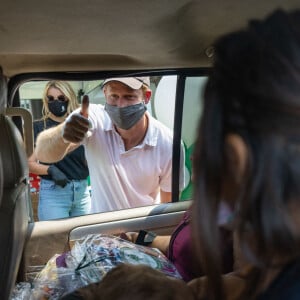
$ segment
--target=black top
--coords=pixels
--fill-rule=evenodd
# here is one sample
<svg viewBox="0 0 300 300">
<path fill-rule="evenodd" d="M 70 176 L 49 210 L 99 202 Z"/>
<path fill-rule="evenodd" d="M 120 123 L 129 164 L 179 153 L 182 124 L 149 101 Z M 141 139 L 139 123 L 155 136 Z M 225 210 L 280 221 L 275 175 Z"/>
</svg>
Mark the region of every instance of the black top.
<svg viewBox="0 0 300 300">
<path fill-rule="evenodd" d="M 268 289 L 257 297 L 257 300 L 300 300 L 300 258 L 286 266 L 283 270 L 278 276 L 271 284 Z"/>
<path fill-rule="evenodd" d="M 73 180 L 82 180 L 88 178 L 89 172 L 85 155 L 84 146 L 79 146 L 78 148 L 68 154 L 60 161 L 53 164 L 66 175 L 68 179 Z M 34 121 L 33 125 L 34 133 L 34 140 L 35 142 L 39 133 L 46 129 L 59 125 L 60 123 L 56 122 L 49 118 L 45 120 L 47 121 L 41 120 Z M 51 176 L 47 175 L 38 175 L 42 178 L 51 180 Z M 49 164 L 41 162 L 42 164 L 49 165 Z"/>
</svg>

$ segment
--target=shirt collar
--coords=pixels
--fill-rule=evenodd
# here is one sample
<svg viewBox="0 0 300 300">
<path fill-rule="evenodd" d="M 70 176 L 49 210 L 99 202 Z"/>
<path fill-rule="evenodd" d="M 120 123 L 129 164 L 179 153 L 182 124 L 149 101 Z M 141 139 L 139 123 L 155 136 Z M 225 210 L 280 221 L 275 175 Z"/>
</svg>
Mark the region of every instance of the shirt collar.
<svg viewBox="0 0 300 300">
<path fill-rule="evenodd" d="M 147 111 L 146 113 L 148 117 L 148 127 L 146 135 L 142 144 L 143 145 L 147 144 L 147 145 L 151 146 L 155 146 L 157 145 L 158 135 L 158 130 L 156 126 L 154 126 L 154 124 L 156 121 Z"/>
</svg>

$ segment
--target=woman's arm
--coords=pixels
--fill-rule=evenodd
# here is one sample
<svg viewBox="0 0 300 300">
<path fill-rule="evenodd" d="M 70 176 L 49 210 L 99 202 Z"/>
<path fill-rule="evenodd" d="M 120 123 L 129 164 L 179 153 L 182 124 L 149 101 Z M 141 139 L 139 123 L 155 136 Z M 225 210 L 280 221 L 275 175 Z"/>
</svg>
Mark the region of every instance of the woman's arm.
<svg viewBox="0 0 300 300">
<path fill-rule="evenodd" d="M 166 236 L 156 236 L 152 242 L 152 243 L 147 246 L 151 247 L 156 248 L 166 255 L 169 245 L 171 237 L 172 236 L 168 235 Z M 128 232 L 120 235 L 121 238 L 128 240 L 134 243 L 136 243 L 137 238 L 139 233 L 137 232 Z"/>
<path fill-rule="evenodd" d="M 39 175 L 47 175 L 48 173 L 47 171 L 49 167 L 48 165 L 39 164 L 35 154 L 35 151 L 29 158 L 28 160 L 29 170 L 32 173 Z"/>
<path fill-rule="evenodd" d="M 162 253 L 163 252 L 166 256 L 169 245 L 171 237 L 170 235 L 166 236 L 156 236 L 152 243 L 148 246 L 159 249 Z"/>
</svg>

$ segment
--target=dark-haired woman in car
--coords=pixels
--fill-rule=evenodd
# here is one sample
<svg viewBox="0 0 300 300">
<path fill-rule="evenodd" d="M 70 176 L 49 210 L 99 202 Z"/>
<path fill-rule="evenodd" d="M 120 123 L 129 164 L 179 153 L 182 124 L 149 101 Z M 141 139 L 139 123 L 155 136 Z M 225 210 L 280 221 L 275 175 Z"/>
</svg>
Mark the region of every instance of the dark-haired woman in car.
<svg viewBox="0 0 300 300">
<path fill-rule="evenodd" d="M 300 299 L 300 61 L 300 11 L 287 13 L 279 9 L 262 21 L 252 20 L 246 29 L 234 32 L 219 39 L 214 45 L 214 64 L 205 90 L 204 111 L 194 155 L 193 165 L 195 189 L 193 217 L 194 236 L 200 260 L 203 264 L 207 278 L 204 285 L 202 280 L 195 281 L 192 285 L 198 293 L 198 299 L 257 299 L 261 300 Z M 238 252 L 244 261 L 235 276 L 221 276 L 220 255 L 218 244 L 218 232 L 215 217 L 219 203 L 224 200 L 235 210 L 232 225 L 237 237 L 236 242 Z"/>
</svg>

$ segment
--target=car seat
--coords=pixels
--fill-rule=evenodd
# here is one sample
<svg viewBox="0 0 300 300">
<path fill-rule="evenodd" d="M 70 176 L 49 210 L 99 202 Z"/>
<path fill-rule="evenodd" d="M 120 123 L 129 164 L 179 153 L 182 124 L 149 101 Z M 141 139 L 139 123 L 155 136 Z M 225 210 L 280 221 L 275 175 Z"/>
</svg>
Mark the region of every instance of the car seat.
<svg viewBox="0 0 300 300">
<path fill-rule="evenodd" d="M 23 140 L 20 132 L 13 122 L 10 117 L 6 116 L 7 90 L 7 83 L 0 68 L 0 155 L 2 163 L 2 173 L 1 184 L 2 195 L 0 199 L 0 297 L 2 300 L 10 299 L 12 291 L 15 285 L 22 259 L 29 222 L 29 209 L 28 205 L 30 196 L 29 189 L 27 157 Z"/>
</svg>

